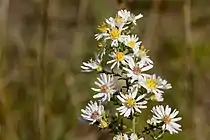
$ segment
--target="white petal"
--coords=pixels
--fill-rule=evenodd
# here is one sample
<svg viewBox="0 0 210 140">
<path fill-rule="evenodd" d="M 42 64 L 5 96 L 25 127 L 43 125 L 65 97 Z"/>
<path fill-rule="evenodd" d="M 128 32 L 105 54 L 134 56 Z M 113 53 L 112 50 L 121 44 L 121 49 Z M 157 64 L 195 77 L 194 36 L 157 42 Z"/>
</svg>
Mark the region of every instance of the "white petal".
<svg viewBox="0 0 210 140">
<path fill-rule="evenodd" d="M 143 72 L 149 70 L 153 67 L 153 65 L 149 65 L 147 66 L 142 68 L 141 71 Z"/>
<path fill-rule="evenodd" d="M 93 98 L 100 98 L 104 96 L 106 94 L 102 93 L 99 93 L 95 95 L 94 94 Z"/>
<path fill-rule="evenodd" d="M 130 115 L 131 111 L 131 109 L 127 109 L 127 110 L 124 115 L 126 117 L 128 117 Z"/>
<path fill-rule="evenodd" d="M 117 95 L 117 97 L 120 101 L 124 103 L 125 102 L 127 102 L 119 95 Z"/>
</svg>

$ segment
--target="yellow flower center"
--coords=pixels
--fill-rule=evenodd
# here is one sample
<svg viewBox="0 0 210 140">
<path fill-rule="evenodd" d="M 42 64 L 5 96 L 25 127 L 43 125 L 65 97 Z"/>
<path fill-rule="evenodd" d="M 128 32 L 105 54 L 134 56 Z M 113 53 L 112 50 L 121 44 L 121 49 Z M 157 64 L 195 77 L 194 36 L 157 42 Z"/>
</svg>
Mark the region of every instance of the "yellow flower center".
<svg viewBox="0 0 210 140">
<path fill-rule="evenodd" d="M 118 16 L 117 17 L 116 15 L 115 20 L 117 23 L 121 23 L 122 22 L 122 18 Z"/>
<path fill-rule="evenodd" d="M 123 52 L 116 52 L 116 60 L 118 61 L 122 61 L 123 60 L 125 56 Z"/>
<path fill-rule="evenodd" d="M 97 29 L 101 32 L 104 32 L 102 33 L 107 32 L 107 28 L 108 28 L 107 24 L 103 22 L 101 25 L 99 25 Z"/>
<path fill-rule="evenodd" d="M 149 98 L 153 101 L 157 101 L 157 97 L 154 95 L 153 95 Z"/>
<path fill-rule="evenodd" d="M 129 47 L 133 48 L 135 45 L 135 41 L 129 41 L 128 44 Z"/>
<path fill-rule="evenodd" d="M 97 49 L 100 50 L 103 48 L 103 43 L 99 42 L 97 46 Z"/>
<path fill-rule="evenodd" d="M 101 88 L 101 92 L 106 93 L 108 93 L 110 89 L 110 87 L 106 85 L 103 85 L 99 88 Z"/>
<path fill-rule="evenodd" d="M 139 54 L 142 55 L 143 55 L 147 54 L 149 50 L 146 50 L 144 46 L 142 45 L 139 50 Z"/>
<path fill-rule="evenodd" d="M 119 38 L 119 37 L 121 33 L 117 28 L 115 28 L 110 31 L 110 35 L 111 39 L 115 39 Z"/>
<path fill-rule="evenodd" d="M 141 68 L 138 67 L 134 67 L 133 69 L 133 73 L 137 75 L 141 74 Z"/>
<path fill-rule="evenodd" d="M 102 68 L 99 64 L 96 70 L 99 72 L 102 71 Z"/>
<path fill-rule="evenodd" d="M 136 103 L 134 99 L 132 98 L 128 98 L 126 102 L 127 107 L 133 107 L 135 104 Z"/>
<path fill-rule="evenodd" d="M 156 79 L 147 78 L 146 81 L 147 88 L 148 86 L 150 89 L 154 89 L 156 87 L 157 83 Z"/>
<path fill-rule="evenodd" d="M 100 121 L 100 125 L 98 125 L 102 128 L 104 128 L 108 127 L 108 122 L 102 119 Z"/>
<path fill-rule="evenodd" d="M 168 117 L 167 115 L 163 118 L 163 122 L 166 124 L 170 123 L 171 119 L 169 115 Z"/>
</svg>

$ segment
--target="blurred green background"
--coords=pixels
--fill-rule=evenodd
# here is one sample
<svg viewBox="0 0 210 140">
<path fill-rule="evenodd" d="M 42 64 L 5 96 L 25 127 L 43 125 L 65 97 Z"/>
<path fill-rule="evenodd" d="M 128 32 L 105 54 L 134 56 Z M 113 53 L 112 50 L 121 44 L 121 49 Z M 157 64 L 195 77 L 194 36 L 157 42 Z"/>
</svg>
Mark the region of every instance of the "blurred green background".
<svg viewBox="0 0 210 140">
<path fill-rule="evenodd" d="M 94 38 L 97 25 L 105 19 L 115 14 L 119 9 L 124 8 L 131 10 L 135 14 L 142 13 L 145 17 L 139 21 L 136 32 L 143 41 L 146 48 L 150 49 L 149 54 L 155 63 L 153 72 L 154 72 L 166 79 L 172 84 L 173 88 L 165 93 L 165 104 L 169 104 L 174 108 L 178 108 L 183 119 L 181 122 L 183 131 L 177 135 L 165 135 L 164 140 L 209 140 L 210 136 L 210 69 L 210 0 L 1 0 L 0 3 L 0 113 L 0 140 L 110 140 L 111 138 L 107 132 L 101 132 L 80 120 L 80 111 L 92 97 L 93 93 L 90 89 L 94 84 L 93 82 L 97 75 L 93 73 L 89 74 L 85 73 L 81 73 L 80 66 L 82 62 L 87 60 L 92 57 L 97 43 Z M 149 114 L 145 112 L 139 120 L 139 132 L 141 126 L 145 124 L 144 120 L 148 118 Z"/>
</svg>

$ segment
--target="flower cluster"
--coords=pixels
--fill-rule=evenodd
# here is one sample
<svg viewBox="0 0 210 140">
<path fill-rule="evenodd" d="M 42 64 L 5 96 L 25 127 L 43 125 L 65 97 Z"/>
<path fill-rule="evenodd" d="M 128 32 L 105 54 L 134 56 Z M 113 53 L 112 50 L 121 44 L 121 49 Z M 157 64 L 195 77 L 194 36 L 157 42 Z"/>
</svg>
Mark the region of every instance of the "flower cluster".
<svg viewBox="0 0 210 140">
<path fill-rule="evenodd" d="M 83 72 L 91 72 L 95 71 L 99 73 L 99 76 L 95 82 L 95 85 L 92 89 L 94 93 L 93 97 L 95 101 L 90 101 L 86 107 L 87 108 L 81 110 L 82 114 L 81 113 L 82 118 L 88 121 L 93 125 L 97 125 L 101 129 L 108 129 L 115 135 L 112 140 L 143 140 L 146 138 L 146 134 L 150 134 L 154 139 L 158 139 L 167 131 L 171 134 L 177 133 L 181 130 L 181 126 L 176 122 L 181 120 L 181 117 L 175 117 L 180 113 L 176 110 L 172 110 L 168 105 L 165 107 L 161 105 L 154 106 L 151 110 L 152 114 L 153 114 L 151 119 L 147 120 L 148 126 L 141 132 L 137 133 L 135 129 L 136 121 L 136 117 L 139 117 L 143 110 L 147 108 L 147 103 L 150 101 L 163 102 L 164 98 L 164 91 L 172 88 L 172 86 L 165 80 L 155 74 L 151 74 L 147 73 L 153 68 L 153 62 L 147 54 L 148 50 L 145 48 L 137 35 L 132 33 L 133 28 L 137 25 L 136 20 L 143 18 L 142 14 L 137 15 L 137 16 L 126 10 L 119 10 L 115 17 L 110 17 L 98 26 L 98 32 L 95 36 L 95 38 L 98 42 L 98 49 L 96 53 L 95 58 L 83 63 L 81 67 Z M 130 129 L 124 124 L 125 119 L 131 120 L 132 124 L 132 128 Z"/>
</svg>

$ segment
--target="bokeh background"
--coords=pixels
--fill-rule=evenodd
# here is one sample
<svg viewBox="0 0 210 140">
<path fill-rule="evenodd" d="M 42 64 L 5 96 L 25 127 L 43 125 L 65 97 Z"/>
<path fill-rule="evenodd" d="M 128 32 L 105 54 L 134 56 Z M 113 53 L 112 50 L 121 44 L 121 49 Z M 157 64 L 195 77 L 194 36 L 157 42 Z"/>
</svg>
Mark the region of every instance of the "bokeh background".
<svg viewBox="0 0 210 140">
<path fill-rule="evenodd" d="M 166 79 L 172 84 L 173 88 L 165 94 L 165 104 L 169 104 L 174 108 L 178 108 L 183 119 L 181 122 L 183 131 L 177 135 L 165 135 L 164 140 L 209 140 L 210 136 L 210 44 L 210 0 L 1 0 L 0 3 L 0 140 L 111 140 L 110 135 L 105 132 L 101 132 L 80 120 L 80 109 L 84 107 L 88 100 L 92 98 L 93 92 L 90 90 L 97 75 L 95 73 L 87 74 L 81 73 L 80 66 L 82 62 L 91 58 L 96 47 L 96 42 L 94 39 L 94 35 L 97 25 L 106 18 L 115 14 L 118 9 L 125 8 L 131 10 L 134 14 L 142 13 L 145 17 L 139 21 L 136 32 L 143 41 L 146 48 L 150 49 L 149 54 L 155 63 L 154 72 Z M 138 120 L 141 122 L 148 117 L 147 113 Z M 139 123 L 139 128 L 144 124 Z"/>
</svg>

